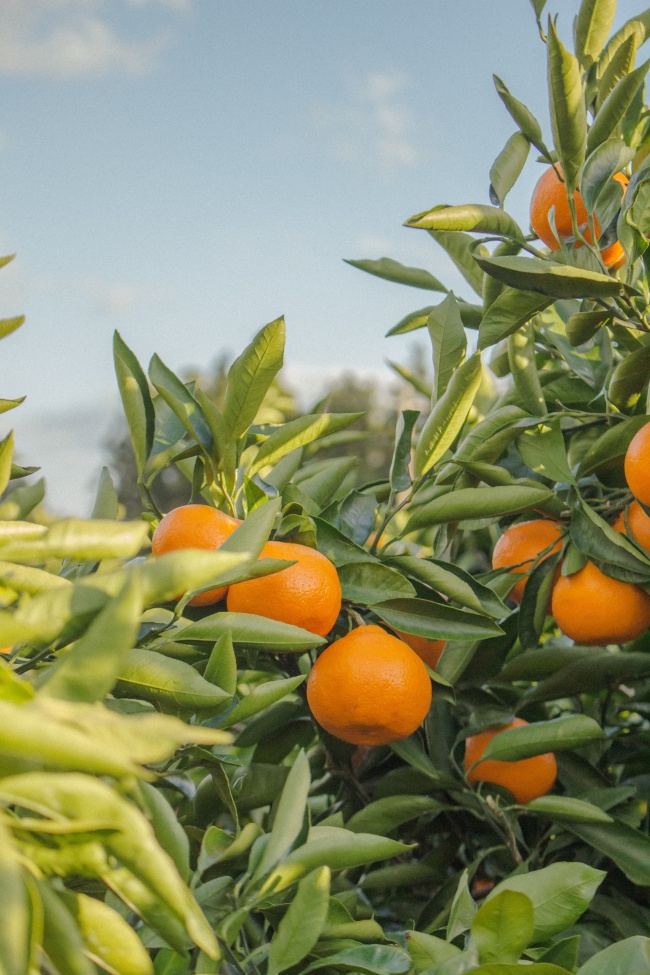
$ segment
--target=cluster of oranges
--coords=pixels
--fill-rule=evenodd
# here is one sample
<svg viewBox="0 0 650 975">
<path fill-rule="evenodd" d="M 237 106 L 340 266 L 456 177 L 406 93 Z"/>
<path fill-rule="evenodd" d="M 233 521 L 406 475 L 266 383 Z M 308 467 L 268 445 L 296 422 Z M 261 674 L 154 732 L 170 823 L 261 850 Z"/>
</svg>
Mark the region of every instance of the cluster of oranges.
<svg viewBox="0 0 650 975">
<path fill-rule="evenodd" d="M 637 585 L 621 581 L 603 573 L 592 561 L 587 561 L 583 568 L 571 575 L 561 576 L 558 568 L 552 593 L 550 611 L 561 631 L 578 643 L 601 646 L 613 643 L 625 643 L 641 635 L 650 625 L 650 595 Z M 541 519 L 519 523 L 506 530 L 494 547 L 493 568 L 508 568 L 512 571 L 524 574 L 534 565 L 561 549 L 562 528 L 556 521 Z M 643 509 L 642 504 L 650 504 L 650 424 L 646 424 L 635 435 L 626 454 L 624 469 L 628 485 L 636 497 L 625 513 L 621 512 L 612 527 L 623 534 L 629 530 L 635 542 L 650 551 L 650 518 Z M 523 575 L 512 589 L 511 598 L 520 603 L 527 579 Z"/>
</svg>

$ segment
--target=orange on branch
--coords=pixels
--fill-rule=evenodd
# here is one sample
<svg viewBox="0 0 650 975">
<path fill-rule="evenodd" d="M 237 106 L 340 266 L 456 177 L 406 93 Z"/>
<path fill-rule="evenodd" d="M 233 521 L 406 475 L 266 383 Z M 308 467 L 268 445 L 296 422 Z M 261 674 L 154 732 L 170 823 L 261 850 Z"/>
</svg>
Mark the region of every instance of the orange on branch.
<svg viewBox="0 0 650 975">
<path fill-rule="evenodd" d="M 406 643 L 375 624 L 357 627 L 325 649 L 312 668 L 307 682 L 307 698 L 314 717 L 325 730 L 344 741 L 357 745 L 384 745 L 407 737 L 419 727 L 428 712 L 432 696 L 431 681 L 423 661 Z"/>
<path fill-rule="evenodd" d="M 270 541 L 263 548 L 261 557 L 295 562 L 295 564 L 276 573 L 239 583 L 230 587 L 227 598 L 228 611 L 254 614 L 298 626 L 320 636 L 326 636 L 332 628 L 340 612 L 342 599 L 341 585 L 334 564 L 317 550 L 303 545 L 288 542 Z"/>
<path fill-rule="evenodd" d="M 152 552 L 156 557 L 173 551 L 187 549 L 217 550 L 242 522 L 210 506 L 199 504 L 188 504 L 174 509 L 164 516 L 154 531 L 152 538 Z M 190 599 L 190 605 L 197 606 L 213 605 L 223 599 L 227 591 L 227 587 L 207 591 Z"/>
<path fill-rule="evenodd" d="M 532 194 L 530 208 L 530 222 L 533 230 L 541 241 L 552 251 L 559 250 L 561 243 L 573 241 L 574 231 L 568 197 L 564 183 L 560 181 L 553 166 L 549 166 L 539 179 Z M 578 228 L 587 242 L 591 243 L 591 231 L 589 225 L 588 214 L 580 192 L 575 190 L 573 196 Z M 601 256 L 606 266 L 614 270 L 619 268 L 625 260 L 625 254 L 620 243 L 616 241 L 601 251 Z M 617 173 L 612 177 L 625 189 L 629 179 L 622 173 Z M 597 239 L 601 232 L 598 222 L 594 217 L 594 228 Z M 549 218 L 552 207 L 554 210 L 555 234 Z M 578 240 L 573 246 L 582 246 L 582 242 Z M 560 164 L 556 164 L 560 174 L 561 170 Z"/>
<path fill-rule="evenodd" d="M 561 550 L 562 528 L 558 522 L 546 519 L 539 519 L 519 523 L 511 526 L 499 538 L 493 550 L 492 567 L 496 569 L 512 567 L 511 571 L 515 573 L 526 573 L 531 570 L 536 559 L 547 549 L 542 560 Z M 523 578 L 518 581 L 510 592 L 510 598 L 520 604 L 527 580 Z"/>
<path fill-rule="evenodd" d="M 641 506 L 637 501 L 633 501 L 627 509 L 627 519 L 630 531 L 633 538 L 637 543 L 650 552 L 650 518 Z M 615 530 L 623 534 L 627 534 L 624 512 L 621 512 L 613 523 L 612 526 Z"/>
<path fill-rule="evenodd" d="M 517 803 L 524 804 L 548 793 L 554 785 L 557 773 L 556 759 L 552 752 L 546 753 L 529 758 L 513 761 L 491 760 L 479 761 L 488 744 L 495 736 L 508 729 L 525 726 L 529 723 L 520 718 L 515 718 L 506 725 L 481 732 L 466 739 L 464 764 L 468 783 L 485 782 L 500 786 L 511 792 Z"/>
<path fill-rule="evenodd" d="M 612 643 L 618 644 L 627 642 L 642 634 L 650 625 L 650 595 L 636 585 L 618 580 L 606 575 L 592 562 L 588 561 L 583 568 L 574 574 L 561 577 L 553 588 L 551 610 L 556 622 L 563 633 L 579 644 L 602 646 Z"/>
<path fill-rule="evenodd" d="M 401 640 L 407 644 L 433 671 L 436 668 L 446 644 L 447 640 L 437 639 L 432 639 L 417 635 L 395 630 L 395 632 Z"/>
<path fill-rule="evenodd" d="M 635 496 L 642 504 L 650 506 L 650 423 L 646 423 L 635 435 L 630 443 L 625 456 L 624 465 L 625 478 L 630 489 Z"/>
</svg>

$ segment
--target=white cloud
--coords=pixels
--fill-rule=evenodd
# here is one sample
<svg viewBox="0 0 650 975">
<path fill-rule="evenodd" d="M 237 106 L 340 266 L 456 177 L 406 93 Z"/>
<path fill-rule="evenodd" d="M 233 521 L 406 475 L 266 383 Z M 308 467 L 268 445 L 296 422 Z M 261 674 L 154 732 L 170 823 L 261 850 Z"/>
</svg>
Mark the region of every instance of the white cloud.
<svg viewBox="0 0 650 975">
<path fill-rule="evenodd" d="M 316 104 L 311 109 L 311 121 L 314 127 L 324 133 L 328 141 L 330 152 L 340 160 L 359 165 L 374 164 L 389 174 L 401 168 L 415 166 L 420 160 L 421 154 L 413 135 L 415 124 L 411 111 L 397 96 L 408 84 L 407 76 L 397 72 L 371 73 L 353 88 L 348 105 Z"/>
<path fill-rule="evenodd" d="M 116 2 L 104 0 L 0 0 L 0 73 L 17 76 L 67 78 L 87 77 L 112 73 L 141 74 L 155 70 L 160 54 L 169 46 L 170 33 L 159 31 L 144 40 L 132 40 L 119 33 L 109 20 L 109 13 L 115 13 Z M 188 9 L 191 0 L 145 0 L 145 2 L 157 2 L 177 11 Z M 141 5 L 143 0 L 129 0 L 129 6 Z"/>
</svg>

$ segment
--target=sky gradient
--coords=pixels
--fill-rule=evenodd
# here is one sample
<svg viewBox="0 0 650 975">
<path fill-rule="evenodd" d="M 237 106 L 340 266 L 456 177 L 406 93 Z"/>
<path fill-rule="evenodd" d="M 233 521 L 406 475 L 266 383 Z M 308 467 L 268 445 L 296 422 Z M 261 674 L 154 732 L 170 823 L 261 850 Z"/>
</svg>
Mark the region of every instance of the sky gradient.
<svg viewBox="0 0 650 975">
<path fill-rule="evenodd" d="M 426 234 L 401 227 L 406 217 L 439 203 L 488 202 L 488 168 L 515 127 L 492 87 L 493 70 L 535 111 L 548 135 L 545 56 L 527 0 L 129 0 L 3 0 L 0 4 L 0 164 L 3 187 L 0 229 L 1 251 L 18 255 L 0 274 L 0 315 L 27 314 L 26 325 L 3 343 L 2 397 L 28 396 L 24 406 L 4 416 L 3 430 L 15 427 L 20 460 L 44 466 L 51 506 L 58 511 L 86 515 L 104 441 L 118 407 L 110 341 L 116 327 L 144 365 L 156 351 L 172 369 L 205 368 L 225 350 L 236 355 L 262 325 L 284 313 L 288 328 L 287 359 L 294 379 L 347 369 L 383 370 L 386 357 L 405 362 L 413 337 L 383 338 L 389 326 L 436 296 L 375 279 L 344 264 L 342 258 L 388 257 L 427 268 L 467 298 L 464 282 Z M 527 200 L 540 171 L 532 155 L 507 208 L 527 227 Z M 550 0 L 549 9 L 560 14 L 559 31 L 568 44 L 578 0 Z M 644 6 L 621 0 L 619 22 Z"/>
</svg>

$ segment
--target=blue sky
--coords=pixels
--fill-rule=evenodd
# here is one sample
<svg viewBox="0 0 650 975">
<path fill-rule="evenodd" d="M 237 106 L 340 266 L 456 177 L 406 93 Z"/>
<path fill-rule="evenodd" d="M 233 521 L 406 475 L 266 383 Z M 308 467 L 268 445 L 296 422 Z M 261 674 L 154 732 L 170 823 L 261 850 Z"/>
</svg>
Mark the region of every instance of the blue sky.
<svg viewBox="0 0 650 975">
<path fill-rule="evenodd" d="M 487 202 L 489 166 L 515 127 L 492 87 L 493 70 L 537 113 L 547 134 L 545 57 L 528 0 L 3 0 L 0 4 L 0 170 L 2 177 L 0 248 L 18 258 L 0 273 L 0 315 L 27 314 L 26 326 L 2 343 L 4 398 L 28 394 L 25 405 L 3 417 L 4 429 L 14 425 L 22 461 L 43 464 L 54 508 L 81 514 L 116 405 L 110 339 L 116 326 L 145 365 L 155 351 L 173 368 L 207 367 L 224 349 L 236 354 L 261 325 L 285 313 L 288 327 L 287 361 L 297 379 L 349 368 L 382 370 L 385 358 L 405 361 L 414 339 L 382 337 L 406 313 L 430 303 L 433 295 L 375 279 L 345 265 L 341 259 L 386 256 L 429 269 L 468 298 L 467 288 L 428 235 L 400 226 L 409 215 L 440 203 Z M 539 170 L 532 155 L 507 207 L 526 225 L 527 202 Z M 550 0 L 567 44 L 578 0 Z M 644 6 L 621 0 L 619 21 Z"/>
</svg>

